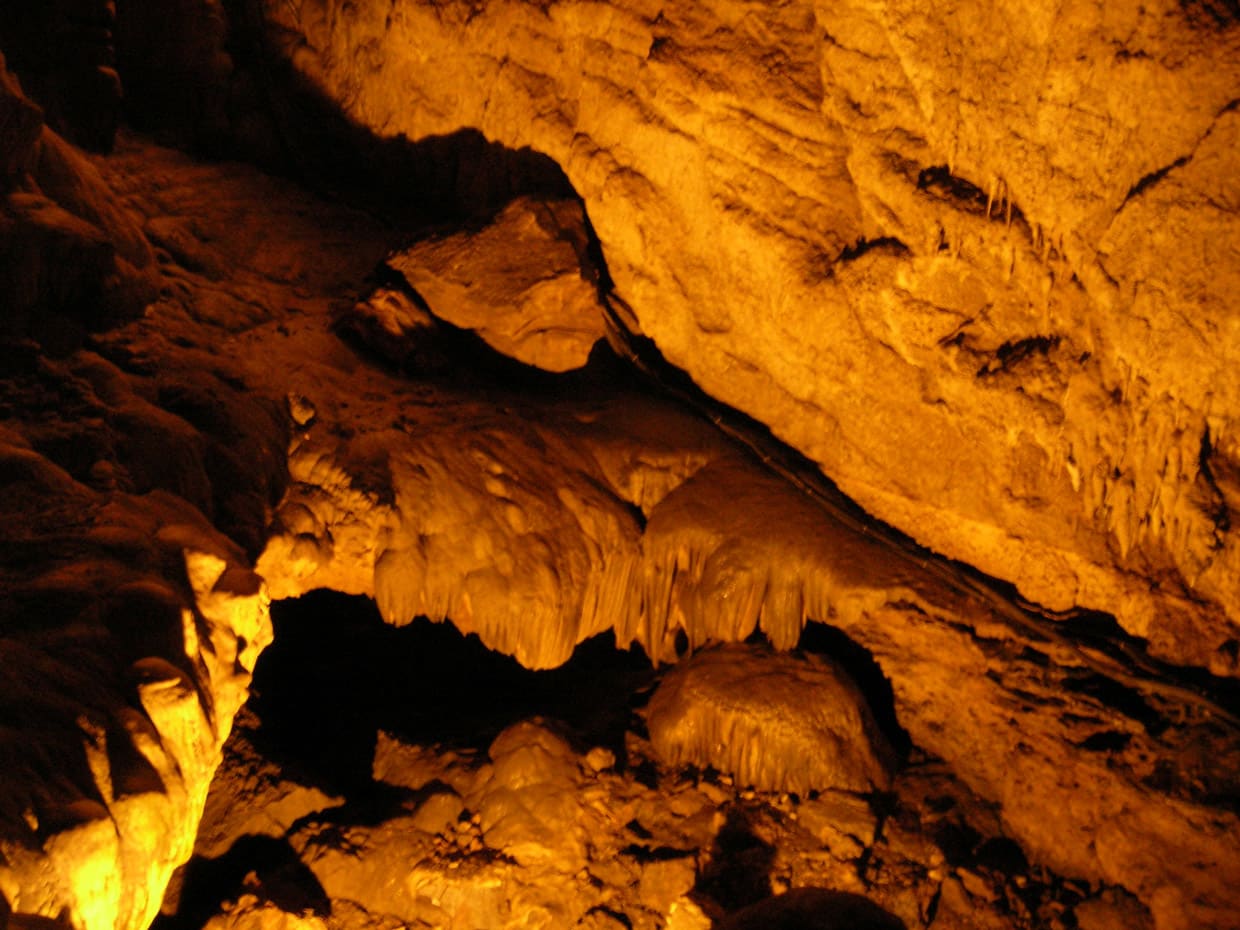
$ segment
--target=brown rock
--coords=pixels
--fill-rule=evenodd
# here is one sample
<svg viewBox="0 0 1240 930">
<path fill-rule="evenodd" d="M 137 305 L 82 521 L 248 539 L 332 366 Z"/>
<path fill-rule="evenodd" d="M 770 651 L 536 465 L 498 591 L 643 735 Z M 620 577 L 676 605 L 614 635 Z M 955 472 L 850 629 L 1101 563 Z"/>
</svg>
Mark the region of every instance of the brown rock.
<svg viewBox="0 0 1240 930">
<path fill-rule="evenodd" d="M 858 688 L 839 665 L 821 658 L 801 659 L 737 645 L 704 650 L 683 662 L 666 675 L 649 703 L 647 721 L 653 746 L 667 764 L 709 766 L 733 775 L 739 785 L 752 785 L 763 790 L 805 792 L 835 788 L 864 792 L 884 788 L 890 781 L 894 760 Z"/>
<path fill-rule="evenodd" d="M 1240 460 L 1234 441 L 1240 389 L 1230 294 L 1236 251 L 1236 31 L 1225 13 L 1219 21 L 1169 0 L 1120 12 L 1045 4 L 1009 16 L 986 3 L 753 6 L 742 15 L 716 4 L 560 3 L 552 9 L 509 1 L 457 16 L 414 2 L 366 5 L 323 0 L 306 16 L 283 4 L 267 7 L 271 39 L 302 78 L 375 133 L 417 139 L 473 127 L 513 148 L 531 147 L 557 160 L 584 200 L 620 295 L 664 355 L 712 395 L 754 416 L 815 461 L 857 502 L 930 547 L 1016 583 L 1025 595 L 1056 610 L 1081 605 L 1107 610 L 1163 655 L 1234 675 L 1240 545 L 1225 527 L 1212 479 Z"/>
<path fill-rule="evenodd" d="M 605 335 L 597 283 L 588 256 L 584 213 L 577 202 L 518 198 L 481 230 L 428 239 L 389 257 L 386 263 L 401 274 L 440 320 L 474 331 L 496 350 L 523 362 L 555 373 L 583 367 L 595 343 Z"/>
</svg>

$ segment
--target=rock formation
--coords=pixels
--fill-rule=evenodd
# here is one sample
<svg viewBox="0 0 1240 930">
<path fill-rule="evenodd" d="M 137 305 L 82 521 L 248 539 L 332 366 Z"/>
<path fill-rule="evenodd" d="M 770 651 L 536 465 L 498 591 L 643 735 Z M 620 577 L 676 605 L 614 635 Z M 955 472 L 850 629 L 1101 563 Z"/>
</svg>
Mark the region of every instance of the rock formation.
<svg viewBox="0 0 1240 930">
<path fill-rule="evenodd" d="M 707 650 L 682 662 L 664 678 L 649 705 L 647 719 L 653 747 L 670 765 L 692 763 L 704 768 L 711 766 L 734 777 L 739 783 L 769 791 L 804 793 L 835 788 L 864 793 L 888 788 L 896 761 L 857 686 L 839 663 L 818 657 L 806 660 L 736 646 Z"/>
<path fill-rule="evenodd" d="M 874 1 L 839 4 L 268 0 L 171 4 L 167 49 L 137 0 L 116 24 L 135 74 L 134 117 L 218 152 L 222 146 L 330 182 L 329 162 L 374 168 L 350 188 L 426 210 L 384 219 L 232 162 L 208 163 L 126 134 L 110 156 L 87 157 L 44 122 L 100 149 L 112 147 L 108 55 L 13 61 L 43 110 L 0 68 L 0 448 L 4 529 L 0 542 L 0 916 L 17 924 L 141 930 L 151 921 L 173 869 L 188 857 L 222 748 L 269 633 L 267 603 L 322 588 L 372 597 L 390 624 L 446 619 L 534 669 L 556 666 L 602 631 L 666 664 L 685 651 L 760 634 L 779 651 L 796 647 L 809 621 L 826 622 L 874 657 L 908 738 L 998 811 L 995 829 L 1040 867 L 1085 883 L 1099 913 L 1149 913 L 1156 928 L 1231 927 L 1240 908 L 1236 679 L 1240 674 L 1240 548 L 1231 521 L 1240 504 L 1240 337 L 1232 293 L 1239 254 L 1240 15 L 1213 0 L 1112 9 L 1088 0 L 1046 8 Z M 488 773 L 377 829 L 424 865 L 400 886 L 409 920 L 467 920 L 476 887 L 439 869 L 432 839 L 461 796 L 480 812 L 463 844 L 490 842 L 518 865 L 563 878 L 541 852 L 567 837 L 585 864 L 597 784 L 555 728 L 527 722 L 491 744 Z M 332 823 L 281 824 L 325 884 L 362 885 Z M 647 880 L 645 909 L 696 927 L 681 864 Z M 51 14 L 111 49 L 110 5 L 50 6 Z M 244 899 L 233 924 L 319 927 L 315 920 Z M 0 18 L 0 48 L 23 28 L 53 28 L 12 8 Z M 934 899 L 963 914 L 965 880 L 939 878 Z M 900 919 L 933 921 L 927 896 Z M 694 849 L 723 829 L 695 822 Z"/>
<path fill-rule="evenodd" d="M 934 549 L 1016 583 L 1024 595 L 1056 611 L 1083 605 L 1106 610 L 1163 655 L 1235 674 L 1239 550 L 1227 527 L 1238 493 L 1235 412 L 1240 406 L 1231 270 L 1237 264 L 1236 187 L 1240 29 L 1226 6 L 1167 2 L 1117 11 L 1088 0 L 1055 8 L 890 2 L 837 4 L 447 3 L 360 4 L 321 0 L 292 3 L 264 3 L 271 46 L 350 118 L 384 137 L 444 135 L 469 126 L 513 148 L 530 147 L 557 160 L 584 200 L 616 285 L 642 332 L 709 393 L 757 418 L 812 459 L 863 507 Z"/>
<path fill-rule="evenodd" d="M 587 361 L 592 348 L 605 334 L 599 306 L 597 272 L 588 255 L 589 241 L 580 203 L 570 200 L 533 202 L 521 197 L 480 231 L 424 241 L 387 259 L 387 265 L 401 274 L 438 319 L 477 332 L 492 348 L 523 363 L 554 373 L 582 367 Z"/>
</svg>

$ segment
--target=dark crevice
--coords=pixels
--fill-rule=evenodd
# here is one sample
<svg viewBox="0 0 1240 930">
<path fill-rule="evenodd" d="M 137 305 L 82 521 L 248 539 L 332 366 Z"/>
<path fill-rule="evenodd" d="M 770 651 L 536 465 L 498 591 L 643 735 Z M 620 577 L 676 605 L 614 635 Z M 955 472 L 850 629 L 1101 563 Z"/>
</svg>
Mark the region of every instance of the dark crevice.
<svg viewBox="0 0 1240 930">
<path fill-rule="evenodd" d="M 625 698 L 653 680 L 654 671 L 642 653 L 619 651 L 610 633 L 582 643 L 566 665 L 551 671 L 528 671 L 511 658 L 491 651 L 474 635 L 464 636 L 454 626 L 421 620 L 400 628 L 385 624 L 371 600 L 323 591 L 272 605 L 275 641 L 262 655 L 255 672 L 252 706 L 262 723 L 255 745 L 301 779 L 332 792 L 354 793 L 372 788 L 370 766 L 379 729 L 407 742 L 483 749 L 509 724 L 538 715 L 563 721 L 587 743 L 612 748 L 623 759 L 623 735 L 631 721 L 632 711 Z M 323 754 L 322 745 L 334 746 L 333 753 Z"/>
<path fill-rule="evenodd" d="M 947 166 L 939 165 L 921 169 L 915 182 L 918 190 L 939 198 L 951 200 L 960 209 L 972 214 L 1007 223 L 1023 220 L 1023 212 L 1007 198 L 995 198 L 972 182 L 952 174 Z M 1001 185 L 1002 190 L 1006 191 L 1006 185 Z"/>
<path fill-rule="evenodd" d="M 740 807 L 733 807 L 728 812 L 724 824 L 717 835 L 708 860 L 702 870 L 695 887 L 696 894 L 705 897 L 727 911 L 738 909 L 767 898 L 771 894 L 770 876 L 776 857 L 777 850 L 758 835 L 758 829 L 751 821 L 751 814 Z"/>
<path fill-rule="evenodd" d="M 1076 744 L 1081 748 L 1090 751 L 1111 752 L 1118 752 L 1126 748 L 1131 741 L 1133 735 L 1119 731 L 1109 730 L 1095 733 Z"/>
<path fill-rule="evenodd" d="M 1189 23 L 1194 27 L 1211 31 L 1225 30 L 1240 23 L 1240 0 L 1180 0 L 1179 5 Z"/>
<path fill-rule="evenodd" d="M 1138 692 L 1102 675 L 1086 672 L 1069 676 L 1064 680 L 1063 687 L 1068 691 L 1089 696 L 1141 724 L 1150 735 L 1156 737 L 1164 732 L 1171 723 L 1149 705 Z"/>
<path fill-rule="evenodd" d="M 1190 160 L 1190 156 L 1184 156 L 1163 167 L 1147 174 L 1131 187 L 1125 197 L 1121 208 L 1159 182 L 1173 170 L 1186 165 Z"/>
<path fill-rule="evenodd" d="M 886 677 L 870 652 L 842 631 L 822 623 L 811 621 L 806 624 L 797 647 L 804 652 L 826 655 L 840 664 L 862 692 L 879 728 L 903 765 L 912 748 L 911 738 L 900 724 L 896 713 L 894 693 L 890 680 Z"/>
<path fill-rule="evenodd" d="M 854 244 L 843 249 L 838 258 L 837 262 L 847 262 L 855 260 L 872 251 L 883 251 L 895 255 L 903 255 L 908 254 L 910 250 L 900 239 L 890 236 L 886 236 L 870 240 L 862 237 Z"/>
<path fill-rule="evenodd" d="M 651 847 L 647 845 L 632 844 L 621 849 L 620 853 L 642 863 L 674 861 L 694 857 L 697 853 L 697 849 L 683 849 L 667 846 Z"/>
<path fill-rule="evenodd" d="M 1008 371 L 1034 355 L 1048 356 L 1050 352 L 1058 347 L 1062 338 L 1057 335 L 1042 336 L 1038 335 L 1017 340 L 1004 342 L 994 353 L 994 358 L 987 362 L 978 369 L 975 377 L 984 378 Z"/>
<path fill-rule="evenodd" d="M 1212 466 L 1212 459 L 1215 449 L 1208 424 L 1203 431 L 1198 457 L 1199 475 L 1206 486 L 1207 498 L 1204 509 L 1215 528 L 1215 549 L 1223 548 L 1223 537 L 1231 528 L 1230 512 L 1226 500 Z"/>
<path fill-rule="evenodd" d="M 309 867 L 303 863 L 287 841 L 264 836 L 247 835 L 239 838 L 226 853 L 214 859 L 195 858 L 186 865 L 180 876 L 180 884 L 171 888 L 176 905 L 176 914 L 158 917 L 152 924 L 152 930 L 197 930 L 220 911 L 226 901 L 236 900 L 247 891 L 261 887 L 263 896 L 282 909 L 294 914 L 330 915 L 332 910 L 329 898 Z"/>
</svg>

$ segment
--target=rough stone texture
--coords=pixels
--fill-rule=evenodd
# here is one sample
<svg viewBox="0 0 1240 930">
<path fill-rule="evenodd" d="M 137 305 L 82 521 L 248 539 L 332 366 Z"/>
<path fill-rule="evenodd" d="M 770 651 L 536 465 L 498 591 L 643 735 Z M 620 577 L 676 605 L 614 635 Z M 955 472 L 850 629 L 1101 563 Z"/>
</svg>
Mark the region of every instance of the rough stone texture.
<svg viewBox="0 0 1240 930">
<path fill-rule="evenodd" d="M 139 322 L 129 337 L 89 352 L 46 332 L 60 359 L 31 341 L 5 341 L 0 371 L 3 543 L 0 553 L 0 649 L 4 670 L 0 685 L 0 918 L 19 926 L 57 918 L 80 930 L 138 930 L 151 923 L 173 870 L 187 859 L 231 719 L 247 698 L 254 661 L 271 638 L 266 591 L 242 545 L 261 546 L 269 506 L 282 493 L 287 429 L 274 403 L 248 393 L 217 339 L 224 321 L 234 326 L 255 308 L 199 276 L 190 287 L 169 276 L 160 333 Z M 145 250 L 145 239 L 93 165 L 52 141 L 57 189 L 64 202 L 100 208 L 99 230 L 113 220 Z M 147 161 L 143 187 L 185 205 L 184 192 Z M 207 329 L 194 349 L 176 332 L 192 314 Z M 278 274 L 253 240 L 238 247 L 267 275 Z M 280 270 L 297 275 L 290 255 L 280 248 Z M 281 307 L 292 304 L 291 287 L 275 300 Z M 47 266 L 54 285 L 63 271 L 58 263 Z M 382 250 L 348 275 L 364 274 Z M 331 262 L 319 260 L 315 271 L 330 276 Z M 224 210 L 217 192 L 203 192 Z M 230 284 L 242 292 L 252 278 Z"/>
<path fill-rule="evenodd" d="M 664 678 L 648 705 L 647 720 L 653 747 L 667 764 L 710 765 L 733 776 L 740 784 L 768 790 L 807 794 L 812 790 L 840 789 L 863 792 L 888 788 L 895 763 L 894 755 L 878 728 L 862 694 L 839 663 L 820 657 L 800 658 L 737 645 L 703 651 L 681 663 Z"/>
<path fill-rule="evenodd" d="M 173 866 L 185 857 L 219 747 L 265 637 L 263 598 L 251 558 L 279 597 L 323 586 L 373 595 L 391 621 L 445 616 L 531 666 L 555 665 L 597 631 L 671 661 L 678 631 L 694 646 L 764 632 L 777 648 L 793 647 L 807 619 L 829 621 L 870 651 L 892 684 L 898 717 L 916 745 L 945 759 L 1041 867 L 1132 892 L 1160 929 L 1233 926 L 1237 900 L 1236 740 L 1219 712 L 1123 651 L 1072 646 L 1080 624 L 1032 625 L 1007 600 L 979 594 L 968 575 L 840 519 L 672 404 L 589 373 L 549 385 L 400 379 L 336 337 L 332 323 L 368 297 L 361 283 L 396 244 L 394 230 L 235 165 L 206 165 L 125 139 L 116 158 L 91 164 L 44 129 L 8 77 L 2 85 L 4 294 L 21 298 L 4 332 L 43 340 L 5 346 L 3 643 L 0 889 L 15 922 L 63 917 L 82 929 L 143 927 Z M 347 5 L 268 3 L 291 59 L 365 126 L 416 135 L 468 127 L 553 154 L 584 196 L 617 286 L 645 333 L 713 395 L 760 416 L 873 510 L 934 546 L 1012 580 L 1047 606 L 1101 605 L 1167 655 L 1234 673 L 1235 535 L 1225 527 L 1235 500 L 1236 337 L 1227 294 L 1235 255 L 1235 28 L 1202 5 L 1112 12 L 1081 3 L 1051 17 L 967 8 L 696 4 L 662 11 L 577 3 Z M 148 260 L 154 245 L 161 285 L 142 318 L 81 346 L 83 329 L 117 319 L 109 295 Z M 298 835 L 352 887 L 368 880 L 328 826 Z M 460 874 L 432 857 L 417 880 L 467 903 L 494 875 Z M 966 914 L 987 886 L 964 872 L 942 884 L 942 913 Z M 582 882 L 643 884 L 639 864 L 620 860 Z M 661 906 L 684 877 L 671 868 L 644 881 L 644 898 Z M 371 345 L 422 321 L 396 303 Z M 409 833 L 403 850 L 418 855 L 435 844 Z M 845 852 L 864 840 L 837 832 L 828 843 Z"/>
<path fill-rule="evenodd" d="M 1066 892 L 1030 869 L 1017 852 L 1005 862 L 985 851 L 1004 842 L 993 810 L 938 766 L 921 764 L 897 776 L 886 799 L 882 837 L 873 829 L 877 816 L 864 797 L 827 792 L 817 799 L 742 788 L 716 772 L 653 771 L 654 747 L 630 729 L 614 753 L 593 744 L 588 734 L 556 720 L 518 717 L 490 742 L 466 726 L 455 731 L 454 748 L 381 736 L 373 764 L 382 785 L 358 785 L 334 808 L 312 813 L 290 827 L 283 839 L 310 866 L 293 871 L 245 849 L 253 838 L 231 832 L 237 843 L 225 853 L 219 839 L 242 825 L 209 800 L 198 874 L 234 872 L 211 889 L 225 904 L 194 916 L 200 925 L 210 913 L 220 930 L 251 908 L 254 896 L 279 902 L 284 912 L 310 908 L 333 930 L 437 927 L 446 930 L 515 930 L 519 927 L 698 930 L 767 916 L 815 919 L 900 914 L 909 927 L 949 930 L 1034 930 L 1073 910 L 1093 915 L 1113 897 Z M 212 795 L 256 806 L 274 789 L 288 796 L 306 790 L 303 784 L 254 784 L 254 742 L 266 734 L 268 752 L 318 755 L 316 742 L 283 739 L 265 723 L 245 727 L 231 740 Z M 819 808 L 832 811 L 862 838 L 844 845 L 844 834 L 808 816 Z M 929 904 L 952 886 L 961 910 Z M 603 753 L 614 756 L 606 767 L 590 761 Z M 346 702 L 342 683 L 324 684 Z"/>
<path fill-rule="evenodd" d="M 5 569 L 0 656 L 6 671 L 0 690 L 0 753 L 5 761 L 0 782 L 0 888 L 12 912 L 56 918 L 62 911 L 82 930 L 146 926 L 154 915 L 173 869 L 188 857 L 210 782 L 234 714 L 246 699 L 253 662 L 270 637 L 266 593 L 236 546 L 219 535 L 192 506 L 160 489 L 141 495 L 102 491 L 81 482 L 26 441 L 18 424 L 7 426 L 0 444 L 6 478 L 3 499 Z"/>
<path fill-rule="evenodd" d="M 544 370 L 559 372 L 583 367 L 593 347 L 605 334 L 598 298 L 598 282 L 588 255 L 588 236 L 581 207 L 577 202 L 518 198 L 481 230 L 428 239 L 388 257 L 386 265 L 399 272 L 439 319 L 476 332 L 490 346 L 505 355 Z"/>
<path fill-rule="evenodd" d="M 280 598 L 322 586 L 373 596 L 388 619 L 399 624 L 418 614 L 446 618 L 532 668 L 555 667 L 586 637 L 611 628 L 622 646 L 637 641 L 654 657 L 671 661 L 678 630 L 693 644 L 740 641 L 761 629 L 778 648 L 794 646 L 808 617 L 830 622 L 869 649 L 892 683 L 900 721 L 915 742 L 948 760 L 975 791 L 1000 802 L 1006 826 L 1037 860 L 1070 875 L 1130 888 L 1151 907 L 1160 927 L 1229 925 L 1235 894 L 1212 878 L 1240 865 L 1236 817 L 1213 802 L 1235 791 L 1233 731 L 1211 721 L 1209 709 L 1182 705 L 1183 694 L 1087 650 L 1010 625 L 1012 609 L 929 567 L 926 561 L 848 526 L 790 485 L 658 402 L 602 392 L 589 399 L 555 400 L 530 410 L 528 397 L 491 393 L 503 415 L 439 389 L 419 406 L 410 392 L 349 395 L 352 429 L 340 430 L 335 400 L 320 406 L 290 451 L 292 485 L 259 568 Z M 377 411 L 398 398 L 404 420 L 393 430 Z M 1159 758 L 1173 758 L 1174 777 L 1154 794 Z M 324 371 L 316 381 L 316 398 L 337 398 Z M 1163 731 L 1171 717 L 1186 714 L 1187 728 Z M 624 506 L 628 500 L 642 507 L 644 529 Z"/>
<path fill-rule="evenodd" d="M 512 147 L 530 146 L 557 159 L 585 201 L 617 289 L 664 354 L 714 396 L 753 415 L 814 460 L 865 508 L 933 548 L 1018 584 L 1025 596 L 1056 610 L 1082 604 L 1106 610 L 1164 655 L 1235 675 L 1240 547 L 1229 527 L 1236 496 L 1239 331 L 1232 297 L 1237 250 L 1240 29 L 1230 6 L 1166 1 L 1121 9 L 1090 0 L 1040 6 L 912 2 L 784 3 L 363 3 L 266 0 L 270 44 L 353 120 L 384 137 L 447 134 L 468 126 Z"/>
<path fill-rule="evenodd" d="M 42 111 L 25 96 L 0 57 L 0 227 L 0 334 L 7 338 L 34 336 L 56 349 L 75 346 L 84 329 L 98 329 L 138 313 L 152 293 L 152 250 L 133 219 L 125 212 L 96 169 L 84 156 L 43 124 Z"/>
</svg>

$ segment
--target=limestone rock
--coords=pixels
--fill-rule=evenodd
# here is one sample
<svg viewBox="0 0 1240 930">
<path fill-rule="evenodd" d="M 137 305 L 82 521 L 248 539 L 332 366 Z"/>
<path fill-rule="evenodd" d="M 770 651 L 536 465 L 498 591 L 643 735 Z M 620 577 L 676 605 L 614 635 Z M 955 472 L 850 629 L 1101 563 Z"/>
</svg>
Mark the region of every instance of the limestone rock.
<svg viewBox="0 0 1240 930">
<path fill-rule="evenodd" d="M 564 740 L 539 722 L 520 722 L 502 732 L 489 749 L 492 764 L 487 781 L 480 789 L 479 813 L 486 843 L 526 866 L 553 862 L 559 871 L 573 873 L 585 865 L 587 844 L 591 835 L 590 822 L 597 816 L 585 806 L 576 787 L 580 780 L 576 756 Z"/>
<path fill-rule="evenodd" d="M 1108 632 L 1078 649 L 1079 622 L 1030 617 L 968 573 L 839 517 L 670 402 L 580 377 L 546 393 L 397 379 L 336 338 L 330 323 L 393 244 L 379 224 L 234 164 L 211 164 L 125 140 L 98 173 L 159 244 L 163 289 L 143 317 L 56 361 L 27 342 L 4 347 L 2 631 L 6 656 L 0 708 L 5 753 L 1 885 L 15 922 L 66 914 L 83 928 L 141 928 L 192 837 L 203 789 L 264 637 L 264 595 L 238 542 L 261 556 L 261 574 L 282 598 L 322 585 L 376 596 L 391 621 L 447 616 L 533 667 L 558 664 L 585 638 L 605 630 L 666 660 L 682 630 L 693 646 L 762 633 L 790 648 L 810 619 L 830 623 L 869 651 L 891 684 L 898 718 L 917 745 L 949 762 L 1039 865 L 1134 892 L 1160 928 L 1235 922 L 1238 820 L 1218 801 L 1235 795 L 1235 733 L 1210 703 L 1142 660 L 1139 645 Z M 952 174 L 936 167 L 945 150 L 930 67 L 913 67 L 944 45 L 886 46 L 922 23 L 877 21 L 891 6 L 816 11 L 836 25 L 827 48 L 801 8 L 759 6 L 722 29 L 713 5 L 669 9 L 664 20 L 568 2 L 549 8 L 500 2 L 478 10 L 396 4 L 391 37 L 453 60 L 421 62 L 415 75 L 474 73 L 478 45 L 508 49 L 527 26 L 538 61 L 489 58 L 477 81 L 499 73 L 494 109 L 477 120 L 503 138 L 546 137 L 585 194 L 619 288 L 652 337 L 715 393 L 759 413 L 883 513 L 945 550 L 1000 569 L 1055 605 L 1101 603 L 1172 655 L 1207 657 L 1228 628 L 1200 598 L 1226 601 L 1234 542 L 1217 518 L 1234 495 L 1228 332 L 1213 287 L 1176 269 L 1135 317 L 1157 323 L 1177 287 L 1199 295 L 1217 344 L 1199 355 L 1176 323 L 1153 340 L 1167 369 L 1127 327 L 1123 291 L 1110 309 L 1083 231 L 1064 240 L 1046 313 L 1071 330 L 1047 336 L 1029 305 L 1044 269 L 1021 243 L 1030 217 L 1086 228 L 1105 203 L 1072 197 L 1089 164 L 1054 172 L 1046 202 L 1023 197 L 1047 178 L 1032 167 L 988 212 L 973 137 Z M 445 858 L 408 817 L 392 825 L 393 844 L 425 863 L 377 882 L 341 849 L 338 822 L 299 835 L 349 893 L 407 908 L 407 921 L 446 924 L 444 900 L 495 914 L 514 867 L 457 849 Z M 1153 148 L 1108 142 L 1125 206 L 1106 263 L 1131 282 L 1148 263 L 1143 230 L 1227 164 L 1232 109 L 1217 119 L 1191 161 L 1141 183 L 1150 151 L 1173 157 L 1187 130 L 1173 118 Z M 616 816 L 596 792 L 614 773 L 567 765 L 554 769 L 590 794 L 511 784 L 493 812 L 525 811 L 530 863 L 581 801 L 600 819 Z M 857 69 L 832 67 L 842 83 L 888 74 L 884 106 L 858 103 L 848 139 L 820 123 L 819 65 L 863 49 Z M 358 4 L 328 23 L 311 3 L 278 5 L 280 17 L 302 11 L 322 43 L 301 47 L 299 66 L 399 68 L 406 56 L 345 55 L 370 19 L 337 46 L 333 26 L 373 12 Z M 589 98 L 574 129 L 558 125 L 562 90 L 548 85 L 543 119 L 531 120 L 521 92 L 549 61 L 613 68 L 574 71 Z M 1136 76 L 1203 68 L 1197 92 L 1213 98 L 1229 73 L 1207 31 L 1201 57 L 1127 56 Z M 50 176 L 73 203 L 96 202 L 74 159 L 51 155 Z M 598 880 L 632 886 L 642 868 L 617 848 L 594 865 Z M 1147 491 L 1158 498 L 1169 553 L 1135 531 Z M 718 827 L 701 801 L 676 829 L 700 848 Z M 573 881 L 572 902 L 597 902 L 591 877 L 564 876 L 543 860 L 546 880 Z M 664 798 L 620 798 L 626 822 L 657 817 Z M 477 102 L 460 92 L 462 114 L 419 108 L 428 121 L 472 122 Z M 550 926 L 561 916 L 532 892 L 517 902 Z M 728 109 L 769 79 L 790 92 Z M 1091 501 L 1098 524 L 1073 527 L 1075 494 Z M 652 94 L 676 119 L 633 118 Z M 831 275 L 804 261 L 806 242 L 833 261 Z M 1086 66 L 1054 57 L 1068 87 Z M 923 121 L 939 135 L 929 141 L 900 129 Z M 740 32 L 744 53 L 712 56 Z M 1208 438 L 1200 421 L 1207 385 L 1212 396 Z M 1230 220 L 1224 210 L 1213 227 L 1226 247 Z M 927 435 L 920 417 L 960 429 Z M 451 786 L 464 799 L 478 785 L 465 776 Z M 679 78 L 641 83 L 642 68 Z M 1147 139 L 1139 119 L 1119 136 Z M 1167 7 L 1174 38 L 1185 12 Z M 1082 111 L 1064 104 L 1078 136 Z"/>
<path fill-rule="evenodd" d="M 1104 610 L 1166 657 L 1235 675 L 1240 553 L 1219 475 L 1234 472 L 1240 383 L 1232 294 L 1237 251 L 1236 170 L 1240 38 L 1232 14 L 1167 0 L 1117 11 L 1090 2 L 997 8 L 986 2 L 749 3 L 491 3 L 486 5 L 267 0 L 268 40 L 295 72 L 354 120 L 384 138 L 445 136 L 468 126 L 514 149 L 531 147 L 556 159 L 584 200 L 618 293 L 665 356 L 713 396 L 753 416 L 815 461 L 860 505 L 933 549 L 1016 583 L 1024 595 L 1059 611 L 1078 604 Z"/>
<path fill-rule="evenodd" d="M 266 593 L 238 550 L 215 533 L 196 510 L 165 493 L 101 497 L 31 450 L 6 443 L 2 453 L 13 479 L 5 488 L 6 548 L 62 553 L 33 577 L 0 576 L 6 595 L 3 648 L 6 673 L 0 695 L 6 764 L 0 783 L 0 884 L 15 915 L 69 916 L 83 930 L 145 927 L 156 912 L 172 870 L 189 856 L 206 793 L 233 716 L 246 698 L 254 660 L 270 637 Z M 48 482 L 57 484 L 62 507 L 44 511 Z M 65 529 L 76 529 L 71 558 L 65 559 Z M 47 618 L 31 629 L 30 614 Z"/>
<path fill-rule="evenodd" d="M 649 703 L 647 720 L 653 746 L 668 765 L 694 764 L 730 773 L 739 784 L 769 791 L 807 792 L 835 788 L 861 792 L 886 789 L 893 773 L 894 757 L 858 688 L 840 665 L 822 657 L 799 658 L 735 645 L 705 650 L 682 662 L 665 677 Z"/>
<path fill-rule="evenodd" d="M 154 290 L 150 267 L 154 257 L 146 239 L 92 164 L 42 122 L 41 112 L 23 93 L 0 59 L 0 140 L 4 154 L 0 170 L 0 290 L 4 294 L 0 309 L 0 335 L 9 339 L 31 337 L 45 341 L 58 352 L 76 345 L 84 330 L 97 330 L 137 314 Z"/>
<path fill-rule="evenodd" d="M 402 275 L 428 305 L 433 315 L 454 325 L 477 332 L 493 349 L 523 362 L 555 373 L 583 367 L 594 344 L 605 335 L 596 280 L 591 279 L 593 266 L 587 255 L 588 238 L 583 211 L 577 202 L 517 198 L 481 230 L 428 239 L 388 257 L 387 264 Z"/>
</svg>

